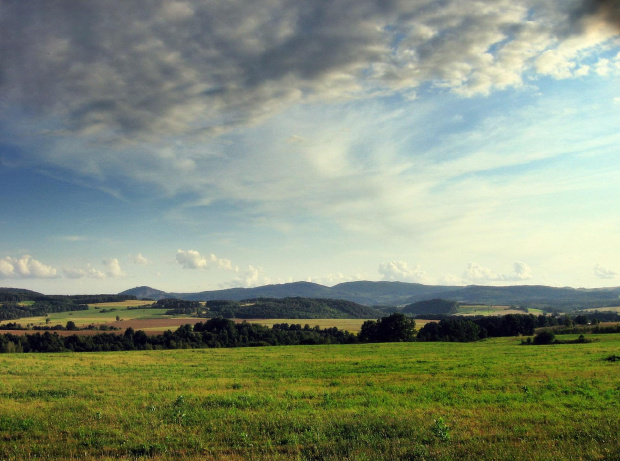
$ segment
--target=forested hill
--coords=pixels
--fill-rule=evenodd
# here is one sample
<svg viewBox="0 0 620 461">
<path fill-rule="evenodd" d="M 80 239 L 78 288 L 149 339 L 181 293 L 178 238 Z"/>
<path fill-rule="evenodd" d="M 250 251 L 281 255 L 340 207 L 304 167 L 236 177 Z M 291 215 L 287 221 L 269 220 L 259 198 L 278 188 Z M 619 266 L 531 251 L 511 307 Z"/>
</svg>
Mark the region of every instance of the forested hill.
<svg viewBox="0 0 620 461">
<path fill-rule="evenodd" d="M 484 286 L 436 286 L 398 282 L 379 282 L 359 281 L 339 284 L 332 287 L 306 282 L 299 282 L 250 288 L 239 288 L 191 293 L 168 293 L 148 287 L 138 287 L 119 293 L 123 295 L 133 295 L 140 299 L 148 298 L 156 300 L 171 297 L 188 300 L 200 301 L 221 300 L 240 301 L 244 299 L 302 297 L 347 300 L 368 306 L 389 305 L 404 305 L 438 298 L 464 303 L 506 305 L 520 305 L 526 307 L 553 307 L 564 310 L 620 305 L 620 287 L 612 288 L 587 289 L 561 288 L 542 286 L 506 286 L 502 287 Z"/>
<path fill-rule="evenodd" d="M 113 295 L 109 294 L 89 295 L 72 295 L 68 296 L 56 295 L 46 295 L 36 292 L 28 290 L 9 288 L 0 288 L 0 320 L 11 320 L 21 318 L 34 317 L 58 312 L 62 312 L 84 310 L 88 308 L 87 304 L 92 303 L 121 301 L 129 299 L 135 299 L 135 297 L 130 295 Z"/>
<path fill-rule="evenodd" d="M 376 309 L 349 301 L 317 298 L 289 297 L 285 298 L 262 298 L 240 301 L 207 301 L 206 305 L 210 316 L 220 316 L 245 319 L 258 318 L 316 319 L 321 318 L 359 318 L 364 319 L 381 317 L 382 313 Z"/>
</svg>

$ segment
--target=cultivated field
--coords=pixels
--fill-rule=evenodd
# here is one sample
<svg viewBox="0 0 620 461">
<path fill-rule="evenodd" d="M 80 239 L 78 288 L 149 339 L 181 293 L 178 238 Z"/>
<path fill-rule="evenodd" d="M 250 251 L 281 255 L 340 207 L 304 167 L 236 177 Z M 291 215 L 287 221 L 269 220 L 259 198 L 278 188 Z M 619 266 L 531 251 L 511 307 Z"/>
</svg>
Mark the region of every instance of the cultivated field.
<svg viewBox="0 0 620 461">
<path fill-rule="evenodd" d="M 543 314 L 543 311 L 539 309 L 531 308 L 526 312 L 518 309 L 513 309 L 509 306 L 493 305 L 460 305 L 456 314 L 457 315 L 473 316 L 484 315 L 484 316 L 491 315 L 524 314 L 529 313 L 527 314 L 539 315 Z"/>
<path fill-rule="evenodd" d="M 547 346 L 520 346 L 518 338 L 497 338 L 476 343 L 408 343 L 158 351 L 111 353 L 53 354 L 0 354 L 0 459 L 139 459 L 334 459 L 378 460 L 383 459 L 513 459 L 517 460 L 620 459 L 620 363 L 604 359 L 620 353 L 620 335 L 599 335 L 594 343 Z"/>
<path fill-rule="evenodd" d="M 150 303 L 138 300 L 131 300 L 120 302 L 110 303 L 90 304 L 88 310 L 53 313 L 48 316 L 32 317 L 15 320 L 0 322 L 0 334 L 8 331 L 1 330 L 4 323 L 16 322 L 25 325 L 29 324 L 40 326 L 66 325 L 67 321 L 72 321 L 79 327 L 84 327 L 91 324 L 98 325 L 109 325 L 123 330 L 131 326 L 135 330 L 141 329 L 149 334 L 161 333 L 169 329 L 173 330 L 184 324 L 206 321 L 206 319 L 179 315 L 173 316 L 165 315 L 166 309 L 130 309 L 134 307 Z M 316 326 L 323 328 L 334 327 L 356 333 L 360 331 L 364 319 L 300 319 L 246 319 L 252 323 L 258 323 L 269 326 L 280 323 L 296 324 Z M 57 332 L 62 335 L 73 334 L 93 334 L 98 333 L 88 330 L 73 332 Z M 416 320 L 419 329 L 427 322 L 423 320 Z M 19 334 L 18 330 L 10 333 Z M 122 320 L 116 321 L 117 316 Z M 45 322 L 48 317 L 49 323 Z M 20 332 L 24 334 L 29 332 Z"/>
<path fill-rule="evenodd" d="M 113 326 L 124 329 L 130 326 L 135 329 L 142 329 L 146 331 L 164 331 L 168 329 L 176 329 L 180 325 L 200 320 L 185 316 L 175 316 L 165 315 L 166 309 L 130 309 L 134 307 L 151 303 L 138 300 L 129 300 L 121 302 L 90 304 L 88 310 L 52 313 L 47 316 L 32 317 L 0 322 L 0 331 L 4 323 L 16 322 L 25 325 L 29 324 L 40 326 L 66 325 L 67 321 L 72 321 L 79 327 L 84 327 L 91 324 Z M 72 334 L 90 334 L 87 332 L 79 331 Z M 122 321 L 116 321 L 117 315 Z"/>
<path fill-rule="evenodd" d="M 599 311 L 603 312 L 607 311 L 616 312 L 620 312 L 620 307 L 603 307 L 599 308 L 585 309 L 586 312 L 592 312 Z"/>
</svg>

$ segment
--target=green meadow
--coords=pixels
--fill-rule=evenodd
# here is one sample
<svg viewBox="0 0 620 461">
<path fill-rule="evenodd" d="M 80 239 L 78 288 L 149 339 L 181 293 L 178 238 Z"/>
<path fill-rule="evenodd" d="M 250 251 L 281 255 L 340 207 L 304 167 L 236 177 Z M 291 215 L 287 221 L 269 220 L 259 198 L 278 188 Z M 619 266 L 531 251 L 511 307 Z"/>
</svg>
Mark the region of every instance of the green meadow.
<svg viewBox="0 0 620 461">
<path fill-rule="evenodd" d="M 520 346 L 518 338 L 496 338 L 476 343 L 407 343 L 94 353 L 0 354 L 0 459 L 207 459 L 392 460 L 513 459 L 517 460 L 620 459 L 620 361 L 604 360 L 611 355 L 620 355 L 620 335 L 596 335 L 593 343 L 544 346 Z"/>
</svg>

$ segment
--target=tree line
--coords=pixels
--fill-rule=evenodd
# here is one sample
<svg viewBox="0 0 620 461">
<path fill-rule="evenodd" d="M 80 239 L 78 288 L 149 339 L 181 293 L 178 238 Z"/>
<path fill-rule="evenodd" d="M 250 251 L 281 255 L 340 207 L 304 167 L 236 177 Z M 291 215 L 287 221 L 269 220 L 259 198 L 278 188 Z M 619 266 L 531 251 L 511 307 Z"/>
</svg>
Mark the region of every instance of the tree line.
<svg viewBox="0 0 620 461">
<path fill-rule="evenodd" d="M 512 314 L 500 317 L 481 317 L 477 318 L 451 317 L 427 324 L 416 333 L 416 321 L 399 312 L 385 317 L 364 322 L 359 335 L 333 327 L 323 329 L 307 325 L 281 323 L 270 327 L 246 322 L 236 323 L 229 319 L 218 317 L 192 325 L 183 325 L 173 332 L 167 331 L 160 335 L 147 336 L 143 331 L 135 331 L 130 327 L 122 335 L 105 333 L 88 336 L 75 335 L 64 337 L 49 332 L 20 336 L 8 333 L 0 336 L 0 352 L 56 352 L 65 351 L 82 352 L 195 348 L 244 347 L 286 345 L 344 344 L 384 342 L 437 341 L 462 342 L 476 341 L 489 337 L 531 335 L 538 326 L 535 315 Z M 575 321 L 571 318 L 562 318 L 564 322 Z M 613 328 L 608 332 L 617 332 L 619 328 Z"/>
<path fill-rule="evenodd" d="M 4 288 L 0 288 L 0 321 L 40 316 L 52 313 L 72 311 L 88 310 L 88 304 L 107 302 L 116 302 L 131 299 L 136 299 L 136 296 L 126 295 L 72 295 L 68 296 L 52 295 L 45 295 L 27 290 Z M 29 300 L 29 304 L 24 302 Z"/>
<path fill-rule="evenodd" d="M 0 336 L 0 352 L 87 352 L 201 348 L 245 347 L 288 345 L 343 344 L 357 342 L 357 336 L 344 330 L 296 325 L 281 324 L 275 325 L 271 328 L 258 324 L 240 323 L 219 317 L 193 325 L 183 325 L 173 332 L 169 330 L 160 335 L 149 336 L 144 331 L 127 328 L 123 334 L 102 333 L 90 336 L 73 335 L 64 337 L 50 332 L 19 336 L 8 333 Z"/>
<path fill-rule="evenodd" d="M 0 308 L 0 320 L 12 320 L 22 318 L 41 316 L 52 313 L 72 311 L 88 310 L 87 304 L 78 304 L 69 299 L 49 299 L 47 300 L 37 300 L 32 304 L 26 305 L 15 302 L 4 302 Z"/>
</svg>

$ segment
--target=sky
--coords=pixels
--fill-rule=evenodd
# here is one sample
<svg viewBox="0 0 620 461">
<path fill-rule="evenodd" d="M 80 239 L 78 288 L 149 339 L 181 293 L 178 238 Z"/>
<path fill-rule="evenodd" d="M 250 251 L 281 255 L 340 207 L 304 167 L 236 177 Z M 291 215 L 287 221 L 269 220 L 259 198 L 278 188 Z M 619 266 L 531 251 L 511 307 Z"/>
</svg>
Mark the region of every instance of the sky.
<svg viewBox="0 0 620 461">
<path fill-rule="evenodd" d="M 0 286 L 26 288 L 49 294 L 116 293 L 142 284 L 166 291 L 189 292 L 300 281 L 331 285 L 357 279 L 457 285 L 535 285 L 595 287 L 620 286 L 620 8 L 615 1 L 543 0 L 255 0 L 163 1 L 29 2 L 6 0 L 0 2 Z"/>
</svg>

